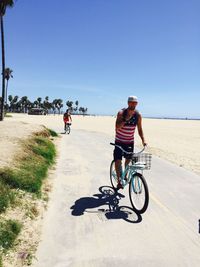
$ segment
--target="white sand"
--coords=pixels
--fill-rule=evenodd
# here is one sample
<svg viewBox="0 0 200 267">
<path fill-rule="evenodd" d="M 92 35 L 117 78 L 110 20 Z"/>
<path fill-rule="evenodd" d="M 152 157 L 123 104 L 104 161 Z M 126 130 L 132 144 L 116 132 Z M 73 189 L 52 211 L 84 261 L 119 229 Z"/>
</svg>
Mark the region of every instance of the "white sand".
<svg viewBox="0 0 200 267">
<path fill-rule="evenodd" d="M 22 122 L 17 122 L 12 119 L 12 120 L 9 118 L 5 118 L 5 120 L 0 122 L 0 149 L 1 153 L 0 162 L 0 167 L 8 166 L 13 163 L 12 162 L 15 157 L 17 157 L 18 153 L 20 153 L 21 143 L 21 141 L 29 137 L 34 132 L 36 132 L 42 130 L 42 127 L 39 125 L 33 125 L 35 126 Z"/>
<path fill-rule="evenodd" d="M 175 120 L 153 119 L 143 119 L 143 128 L 146 139 L 148 143 L 148 150 L 155 155 L 161 157 L 200 175 L 200 121 L 190 120 Z M 0 167 L 6 161 L 10 162 L 12 156 L 17 147 L 18 142 L 20 138 L 25 138 L 32 131 L 37 129 L 38 125 L 42 124 L 49 128 L 54 129 L 61 133 L 63 129 L 62 115 L 34 116 L 19 114 L 14 114 L 12 118 L 5 118 L 5 121 L 0 123 L 0 129 L 1 133 L 0 140 L 0 149 L 7 155 L 0 162 Z M 110 136 L 110 140 L 113 141 L 115 132 L 114 130 L 115 122 L 115 118 L 110 116 L 72 116 L 73 121 L 72 130 L 75 129 L 104 133 Z M 136 132 L 136 145 L 141 145 L 140 138 Z"/>
</svg>

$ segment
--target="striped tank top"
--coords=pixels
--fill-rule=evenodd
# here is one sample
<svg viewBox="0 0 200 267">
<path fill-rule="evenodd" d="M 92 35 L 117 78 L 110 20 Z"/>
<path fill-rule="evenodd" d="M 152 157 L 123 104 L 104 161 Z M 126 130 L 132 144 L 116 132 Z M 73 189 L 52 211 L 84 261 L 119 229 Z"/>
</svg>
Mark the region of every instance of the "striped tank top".
<svg viewBox="0 0 200 267">
<path fill-rule="evenodd" d="M 128 144 L 132 144 L 134 141 L 134 137 L 135 129 L 137 125 L 138 119 L 138 115 L 139 115 L 138 111 L 135 111 L 135 112 L 129 121 L 130 122 L 125 123 L 123 127 L 119 129 L 116 129 L 116 131 L 115 142 L 119 143 Z M 127 112 L 127 110 L 125 109 L 123 109 L 123 117 L 125 117 Z"/>
</svg>

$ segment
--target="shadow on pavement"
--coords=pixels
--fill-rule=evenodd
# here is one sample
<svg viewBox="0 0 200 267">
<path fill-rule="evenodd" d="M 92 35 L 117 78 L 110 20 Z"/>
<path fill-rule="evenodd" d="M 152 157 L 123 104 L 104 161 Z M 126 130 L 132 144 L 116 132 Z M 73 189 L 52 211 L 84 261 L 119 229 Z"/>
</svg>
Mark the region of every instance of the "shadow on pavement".
<svg viewBox="0 0 200 267">
<path fill-rule="evenodd" d="M 72 211 L 71 214 L 74 216 L 79 216 L 84 214 L 85 212 L 90 213 L 96 213 L 101 220 L 122 219 L 130 223 L 138 223 L 142 221 L 142 218 L 140 214 L 135 213 L 132 208 L 131 208 L 127 206 L 119 206 L 120 199 L 126 197 L 122 194 L 113 190 L 113 188 L 109 186 L 103 186 L 98 189 L 100 193 L 96 194 L 95 194 L 91 197 L 83 197 L 75 201 L 75 204 L 71 207 Z M 103 207 L 101 207 L 106 205 L 108 207 L 104 208 Z M 95 208 L 99 208 L 100 209 L 95 209 Z"/>
</svg>

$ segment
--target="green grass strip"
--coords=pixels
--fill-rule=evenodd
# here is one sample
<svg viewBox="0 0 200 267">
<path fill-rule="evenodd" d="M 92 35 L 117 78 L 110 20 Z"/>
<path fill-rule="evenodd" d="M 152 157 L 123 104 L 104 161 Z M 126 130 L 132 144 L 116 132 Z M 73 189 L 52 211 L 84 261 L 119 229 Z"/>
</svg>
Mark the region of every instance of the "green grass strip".
<svg viewBox="0 0 200 267">
<path fill-rule="evenodd" d="M 22 227 L 22 225 L 18 222 L 14 220 L 7 220 L 5 221 L 0 221 L 0 248 L 3 248 L 1 249 L 6 250 L 12 247 L 16 238 L 20 232 Z"/>
<path fill-rule="evenodd" d="M 18 188 L 30 192 L 36 193 L 40 193 L 41 188 L 42 184 L 42 180 L 46 177 L 49 166 L 53 163 L 56 153 L 55 146 L 49 139 L 49 138 L 44 136 L 44 133 L 41 133 L 42 136 L 37 135 L 30 140 L 25 150 L 27 155 L 21 160 L 16 168 L 5 168 L 0 171 L 0 179 L 3 183 L 8 185 L 12 188 Z"/>
<path fill-rule="evenodd" d="M 54 159 L 55 153 L 55 149 L 54 145 L 51 141 L 46 138 L 38 137 L 36 137 L 34 141 L 35 141 L 35 144 L 31 147 L 33 152 L 37 155 L 41 156 L 47 161 L 48 165 L 52 164 Z"/>
<path fill-rule="evenodd" d="M 9 186 L 5 185 L 1 180 L 0 183 L 0 213 L 6 210 L 6 209 L 9 205 L 10 203 L 13 199 L 13 195 L 11 191 L 10 190 Z"/>
<path fill-rule="evenodd" d="M 55 131 L 51 129 L 47 129 L 52 137 L 58 137 L 58 135 Z"/>
</svg>

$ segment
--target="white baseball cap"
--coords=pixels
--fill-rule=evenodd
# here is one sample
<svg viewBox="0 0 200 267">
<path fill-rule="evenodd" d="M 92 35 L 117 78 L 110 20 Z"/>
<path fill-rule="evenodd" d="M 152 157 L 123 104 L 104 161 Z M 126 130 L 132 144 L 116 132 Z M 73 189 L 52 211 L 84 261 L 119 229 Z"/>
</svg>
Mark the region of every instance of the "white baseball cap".
<svg viewBox="0 0 200 267">
<path fill-rule="evenodd" d="M 138 100 L 137 96 L 129 96 L 128 98 L 128 102 L 138 102 Z"/>
</svg>

